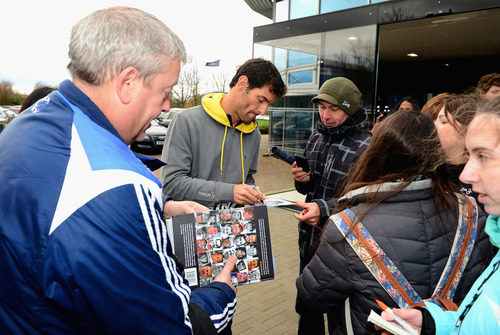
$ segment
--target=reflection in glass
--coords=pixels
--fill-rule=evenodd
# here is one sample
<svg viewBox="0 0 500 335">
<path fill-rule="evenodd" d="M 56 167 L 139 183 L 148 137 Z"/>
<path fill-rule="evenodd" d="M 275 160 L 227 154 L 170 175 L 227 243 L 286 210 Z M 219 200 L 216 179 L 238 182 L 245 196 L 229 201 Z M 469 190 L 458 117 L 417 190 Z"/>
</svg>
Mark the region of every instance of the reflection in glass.
<svg viewBox="0 0 500 335">
<path fill-rule="evenodd" d="M 320 85 L 325 81 L 330 78 L 338 76 L 343 76 L 352 80 L 358 87 L 362 93 L 362 97 L 361 106 L 369 112 L 372 110 L 371 106 L 373 102 L 373 89 L 375 57 L 376 33 L 377 29 L 376 25 L 365 26 L 333 31 L 325 33 L 323 49 L 322 62 L 320 73 Z M 351 38 L 356 36 L 356 39 Z"/>
<path fill-rule="evenodd" d="M 281 108 L 272 107 L 270 117 L 269 142 L 290 153 L 302 153 L 306 142 L 311 133 L 315 128 L 318 113 L 311 103 L 311 98 L 317 94 L 320 85 L 332 77 L 344 76 L 352 80 L 358 87 L 362 93 L 361 105 L 370 115 L 374 99 L 373 95 L 375 63 L 375 52 L 377 29 L 376 24 L 351 28 L 266 41 L 261 43 L 275 47 L 275 57 L 277 53 L 280 59 L 275 59 L 279 64 L 281 74 L 286 74 L 288 85 L 288 95 L 280 101 Z M 284 58 L 284 50 L 288 50 L 287 68 L 282 69 Z"/>
<path fill-rule="evenodd" d="M 287 84 L 287 79 L 285 74 L 282 74 L 281 77 L 282 81 L 286 84 Z"/>
<path fill-rule="evenodd" d="M 271 115 L 272 123 L 272 127 L 270 130 L 270 146 L 276 145 L 282 148 L 290 154 L 302 153 L 304 149 L 308 139 L 312 132 L 312 130 L 317 119 L 314 115 L 318 113 L 312 109 L 300 108 L 272 108 Z"/>
<path fill-rule="evenodd" d="M 289 75 L 288 83 L 289 85 L 293 84 L 306 83 L 311 83 L 313 80 L 313 70 L 303 70 L 305 71 L 300 71 L 290 72 Z"/>
<path fill-rule="evenodd" d="M 319 0 L 290 0 L 290 19 L 294 19 L 299 18 L 310 16 L 318 14 Z"/>
<path fill-rule="evenodd" d="M 287 66 L 287 50 L 279 48 L 275 48 L 274 51 L 274 64 L 278 70 L 278 71 L 285 70 Z"/>
<path fill-rule="evenodd" d="M 274 108 L 272 107 L 268 109 L 268 113 L 270 116 L 270 128 L 269 132 L 270 136 L 270 144 L 273 143 L 280 143 L 283 139 L 283 115 L 284 113 L 282 108 Z"/>
<path fill-rule="evenodd" d="M 290 49 L 288 56 L 288 66 L 289 68 L 304 65 L 315 64 L 316 60 L 316 56 L 312 54 L 291 50 Z"/>
<path fill-rule="evenodd" d="M 320 13 L 326 13 L 341 10 L 360 6 L 367 5 L 369 1 L 365 0 L 322 0 L 321 3 Z M 374 2 L 373 0 L 372 3 Z"/>
<path fill-rule="evenodd" d="M 283 0 L 281 1 L 276 1 L 275 6 L 275 21 L 273 22 L 278 22 L 287 21 L 288 19 L 289 0 Z"/>
</svg>

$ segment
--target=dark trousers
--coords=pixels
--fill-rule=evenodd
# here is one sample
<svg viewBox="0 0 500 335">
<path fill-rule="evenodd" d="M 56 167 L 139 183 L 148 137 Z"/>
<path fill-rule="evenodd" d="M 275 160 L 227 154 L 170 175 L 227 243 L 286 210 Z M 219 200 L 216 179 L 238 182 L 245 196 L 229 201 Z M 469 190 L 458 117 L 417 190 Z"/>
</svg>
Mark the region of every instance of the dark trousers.
<svg viewBox="0 0 500 335">
<path fill-rule="evenodd" d="M 297 293 L 295 309 L 299 315 L 298 330 L 298 335 L 314 335 L 318 334 L 325 335 L 324 317 L 323 313 L 311 310 L 307 305 L 302 302 L 298 293 Z M 300 256 L 299 274 L 302 274 L 303 270 L 309 261 L 309 260 Z M 334 319 L 329 317 L 329 313 L 327 312 L 329 333 L 332 334 L 333 330 L 330 324 L 330 320 Z"/>
</svg>

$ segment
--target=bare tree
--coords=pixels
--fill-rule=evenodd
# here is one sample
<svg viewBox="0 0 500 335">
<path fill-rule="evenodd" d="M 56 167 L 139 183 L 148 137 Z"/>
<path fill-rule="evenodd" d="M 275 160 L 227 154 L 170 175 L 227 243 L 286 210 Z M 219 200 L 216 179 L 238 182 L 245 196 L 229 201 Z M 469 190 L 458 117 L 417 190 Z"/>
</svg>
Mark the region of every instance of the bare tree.
<svg viewBox="0 0 500 335">
<path fill-rule="evenodd" d="M 199 90 L 200 88 L 200 83 L 201 79 L 199 75 L 198 71 L 196 67 L 192 67 L 191 72 L 190 70 L 187 76 L 187 82 L 190 88 L 191 92 L 191 101 L 193 106 L 199 105 L 201 102 L 201 98 Z"/>
<path fill-rule="evenodd" d="M 219 73 L 212 74 L 211 80 L 214 93 L 215 92 L 226 92 L 227 89 L 227 85 L 229 84 L 229 80 L 228 75 L 222 72 L 217 72 Z"/>
<path fill-rule="evenodd" d="M 194 106 L 200 103 L 199 91 L 200 81 L 200 77 L 198 71 L 196 67 L 192 66 L 193 67 L 186 67 L 182 69 L 177 85 L 173 89 L 171 97 L 171 103 L 173 107 L 179 107 L 184 108 L 191 102 L 193 106 Z"/>
<path fill-rule="evenodd" d="M 20 105 L 24 100 L 26 96 L 26 95 L 20 93 L 14 90 L 12 82 L 8 80 L 0 80 L 0 105 Z"/>
<path fill-rule="evenodd" d="M 10 103 L 10 101 L 14 93 L 12 88 L 13 86 L 12 82 L 11 82 L 7 80 L 2 80 L 0 83 L 0 104 L 6 104 Z"/>
</svg>

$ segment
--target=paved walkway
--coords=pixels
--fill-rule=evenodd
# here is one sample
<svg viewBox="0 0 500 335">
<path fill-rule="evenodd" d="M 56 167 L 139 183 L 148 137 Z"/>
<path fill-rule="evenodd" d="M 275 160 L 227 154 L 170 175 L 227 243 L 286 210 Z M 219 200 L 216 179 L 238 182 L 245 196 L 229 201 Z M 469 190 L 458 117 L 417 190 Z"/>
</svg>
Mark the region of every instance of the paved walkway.
<svg viewBox="0 0 500 335">
<path fill-rule="evenodd" d="M 247 334 L 297 334 L 297 326 L 298 318 L 294 309 L 296 292 L 295 283 L 298 272 L 298 247 L 297 243 L 298 237 L 297 222 L 291 211 L 277 208 L 268 208 L 271 234 L 271 240 L 276 266 L 274 280 L 238 287 L 237 297 L 238 301 L 237 311 L 233 321 L 232 331 L 234 335 Z M 303 196 L 294 191 L 276 194 L 268 194 L 268 196 L 290 200 L 304 200 Z"/>
</svg>

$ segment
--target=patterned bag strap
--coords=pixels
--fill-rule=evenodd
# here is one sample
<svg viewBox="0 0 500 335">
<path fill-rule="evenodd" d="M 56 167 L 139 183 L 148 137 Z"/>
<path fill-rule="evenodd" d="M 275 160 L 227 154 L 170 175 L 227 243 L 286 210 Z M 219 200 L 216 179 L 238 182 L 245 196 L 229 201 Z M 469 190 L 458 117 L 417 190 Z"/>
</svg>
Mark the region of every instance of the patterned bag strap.
<svg viewBox="0 0 500 335">
<path fill-rule="evenodd" d="M 421 306 L 425 304 L 404 276 L 381 248 L 361 222 L 357 222 L 357 218 L 351 210 L 348 209 L 330 217 L 361 260 L 393 300 L 402 308 Z M 446 310 L 456 310 L 457 306 L 452 300 L 459 282 L 474 246 L 477 229 L 477 205 L 472 202 L 469 197 L 457 194 L 459 202 L 459 218 L 454 242 L 445 268 L 430 300 L 437 302 Z"/>
<path fill-rule="evenodd" d="M 361 260 L 372 274 L 400 308 L 406 308 L 423 305 L 423 301 L 412 287 L 396 266 L 384 252 L 363 225 L 357 219 L 354 213 L 351 210 L 347 209 L 342 212 L 338 213 L 330 218 L 332 220 Z"/>
<path fill-rule="evenodd" d="M 459 206 L 459 213 L 457 229 L 453 245 L 446 265 L 439 281 L 430 300 L 437 302 L 445 309 L 455 311 L 458 309 L 457 305 L 452 301 L 458 284 L 467 264 L 474 246 L 477 232 L 478 216 L 477 205 L 467 196 L 456 193 Z"/>
</svg>

